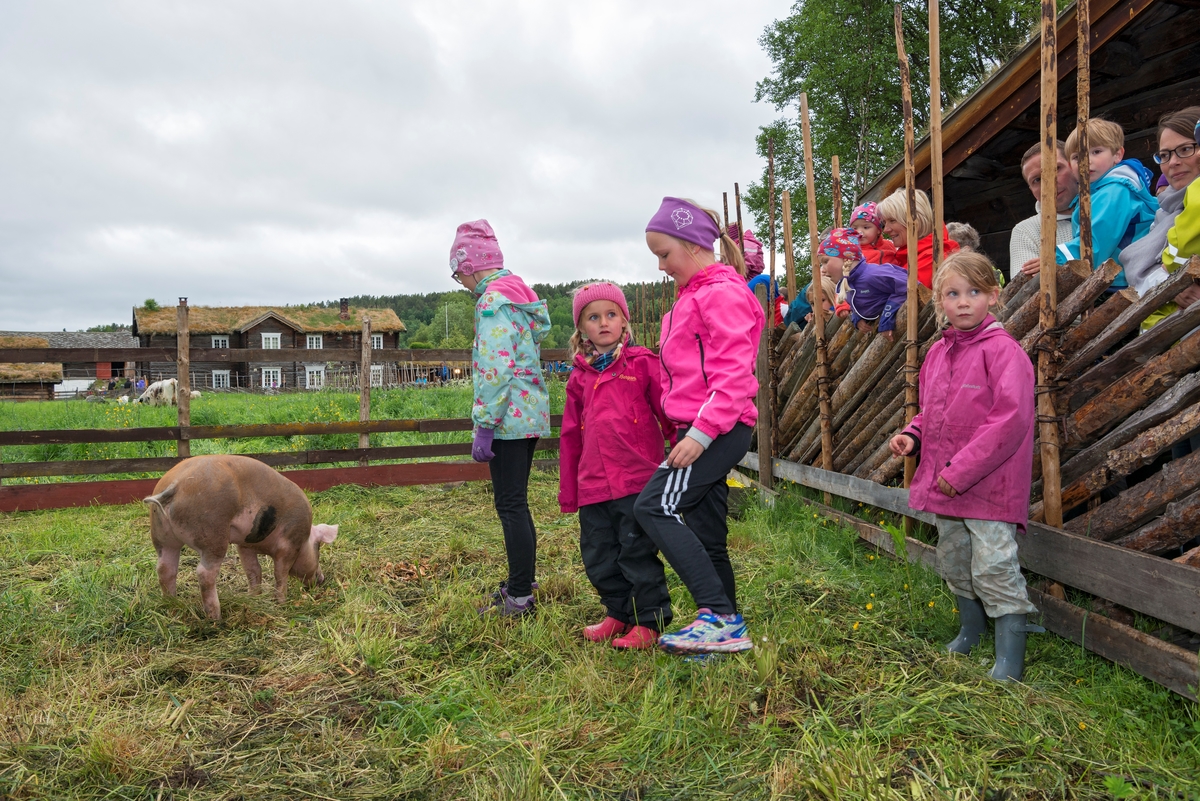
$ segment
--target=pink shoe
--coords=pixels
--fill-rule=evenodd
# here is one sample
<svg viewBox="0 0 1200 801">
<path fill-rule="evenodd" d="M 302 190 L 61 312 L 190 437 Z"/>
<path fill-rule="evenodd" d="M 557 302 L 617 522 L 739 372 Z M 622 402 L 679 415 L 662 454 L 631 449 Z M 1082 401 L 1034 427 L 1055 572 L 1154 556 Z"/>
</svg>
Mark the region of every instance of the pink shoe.
<svg viewBox="0 0 1200 801">
<path fill-rule="evenodd" d="M 648 649 L 656 646 L 659 639 L 659 632 L 644 626 L 634 626 L 623 636 L 615 639 L 611 642 L 614 648 L 623 649 Z"/>
<path fill-rule="evenodd" d="M 629 626 L 612 617 L 608 616 L 600 623 L 584 627 L 583 635 L 587 640 L 595 642 L 605 642 L 625 633 L 629 630 Z"/>
</svg>

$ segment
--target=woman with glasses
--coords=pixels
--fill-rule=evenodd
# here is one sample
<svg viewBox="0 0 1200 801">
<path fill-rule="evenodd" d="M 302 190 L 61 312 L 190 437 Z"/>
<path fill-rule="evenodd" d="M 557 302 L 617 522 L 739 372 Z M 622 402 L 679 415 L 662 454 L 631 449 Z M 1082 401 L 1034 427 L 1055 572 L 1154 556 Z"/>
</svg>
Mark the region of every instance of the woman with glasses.
<svg viewBox="0 0 1200 801">
<path fill-rule="evenodd" d="M 1173 259 L 1164 259 L 1164 251 L 1168 245 L 1168 232 L 1175 226 L 1184 206 L 1185 193 L 1200 174 L 1200 153 L 1197 149 L 1196 127 L 1200 117 L 1200 106 L 1193 106 L 1161 116 L 1158 127 L 1158 149 L 1153 158 L 1160 166 L 1168 185 L 1158 196 L 1159 209 L 1147 234 L 1122 250 L 1119 258 L 1130 284 L 1142 292 L 1165 280 L 1177 266 Z M 1152 326 L 1180 307 L 1186 307 L 1200 299 L 1200 286 L 1192 285 L 1177 296 L 1176 302 L 1163 307 L 1146 321 L 1145 328 Z M 1191 205 L 1200 206 L 1200 197 Z M 1192 213 L 1200 217 L 1200 207 Z"/>
</svg>

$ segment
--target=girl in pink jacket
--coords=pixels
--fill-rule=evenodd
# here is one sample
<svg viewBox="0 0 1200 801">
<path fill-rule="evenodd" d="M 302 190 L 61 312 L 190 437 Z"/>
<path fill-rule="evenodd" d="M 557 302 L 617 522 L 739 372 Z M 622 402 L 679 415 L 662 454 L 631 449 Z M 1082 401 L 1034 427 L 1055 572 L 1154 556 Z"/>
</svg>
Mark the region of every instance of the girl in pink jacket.
<svg viewBox="0 0 1200 801">
<path fill-rule="evenodd" d="M 1031 362 L 1019 344 L 987 310 L 998 301 L 999 290 L 992 264 L 983 254 L 962 251 L 949 257 L 937 272 L 933 291 L 949 327 L 929 351 L 919 375 L 921 413 L 889 443 L 892 453 L 903 456 L 919 454 L 920 460 L 910 488 L 909 501 L 911 508 L 935 513 L 939 535 L 938 556 L 940 573 L 957 599 L 962 630 L 947 647 L 950 652 L 965 654 L 982 639 L 989 617 L 995 619 L 997 659 L 990 676 L 997 680 L 1020 680 L 1023 674 L 1026 632 L 1039 629 L 1028 627 L 1026 614 L 1038 611 L 1030 602 L 1018 562 L 1015 534 L 1027 524 L 1034 437 L 1034 374 Z"/>
<path fill-rule="evenodd" d="M 584 628 L 584 638 L 596 642 L 610 641 L 618 649 L 652 648 L 672 616 L 664 570 L 654 545 L 634 519 L 635 499 L 664 457 L 664 439 L 674 440 L 675 428 L 662 413 L 658 358 L 647 348 L 636 346 L 630 341 L 626 298 L 619 287 L 605 281 L 578 287 L 572 300 L 576 330 L 569 343 L 575 366 L 567 383 L 560 443 L 560 507 L 564 514 L 579 511 L 581 555 L 585 570 L 607 612 L 604 621 Z"/>
<path fill-rule="evenodd" d="M 646 228 L 646 243 L 659 260 L 659 269 L 676 280 L 679 297 L 662 322 L 660 353 L 664 413 L 678 428 L 678 441 L 635 502 L 635 516 L 682 580 L 699 608 L 696 620 L 681 631 L 661 636 L 659 644 L 666 651 L 699 654 L 742 651 L 752 647 L 737 607 L 734 576 L 727 552 L 727 474 L 747 452 L 757 417 L 755 361 L 765 318 L 759 303 L 745 286 L 743 261 L 737 245 L 721 231 L 715 213 L 686 200 L 667 197 Z M 716 261 L 713 242 L 720 240 L 723 264 Z"/>
</svg>

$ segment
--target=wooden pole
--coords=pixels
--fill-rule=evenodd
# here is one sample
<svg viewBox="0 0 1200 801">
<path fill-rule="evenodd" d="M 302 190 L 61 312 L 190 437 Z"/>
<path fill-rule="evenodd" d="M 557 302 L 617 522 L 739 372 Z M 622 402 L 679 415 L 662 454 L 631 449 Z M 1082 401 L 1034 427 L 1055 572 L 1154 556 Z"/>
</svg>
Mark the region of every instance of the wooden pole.
<svg viewBox="0 0 1200 801">
<path fill-rule="evenodd" d="M 1079 215 L 1080 259 L 1094 269 L 1093 241 L 1091 223 L 1090 181 L 1088 166 L 1088 159 L 1083 155 L 1089 153 L 1087 123 L 1090 113 L 1090 0 L 1078 0 L 1077 5 L 1077 79 L 1078 151 L 1081 155 L 1079 162 L 1079 188 L 1078 201 Z"/>
<path fill-rule="evenodd" d="M 934 272 L 940 266 L 944 258 L 943 247 L 944 214 L 943 185 L 942 112 L 940 90 L 940 61 L 939 0 L 929 0 L 930 104 L 931 189 L 934 218 L 933 253 Z"/>
<path fill-rule="evenodd" d="M 774 287 L 776 282 L 776 250 L 775 227 L 775 203 L 773 139 L 768 139 L 768 193 L 770 228 L 770 270 L 771 286 Z"/>
<path fill-rule="evenodd" d="M 722 234 L 726 234 L 728 232 L 729 224 L 729 217 L 728 196 L 727 192 L 722 192 L 723 202 L 724 224 L 722 230 Z"/>
<path fill-rule="evenodd" d="M 1057 217 L 1055 199 L 1057 163 L 1057 77 L 1056 0 L 1043 0 L 1041 27 L 1041 231 L 1040 258 L 1041 326 L 1044 332 L 1056 329 L 1057 283 L 1055 257 Z M 1040 349 L 1038 355 L 1037 403 L 1042 465 L 1044 517 L 1046 524 L 1057 528 L 1062 526 L 1059 427 L 1051 387 L 1053 364 L 1050 349 Z"/>
<path fill-rule="evenodd" d="M 802 134 L 804 151 L 811 272 L 813 283 L 813 323 L 815 327 L 817 358 L 819 410 L 822 468 L 830 472 L 833 468 L 833 453 L 831 423 L 832 419 L 829 392 L 829 360 L 825 337 L 826 319 L 823 307 L 823 296 L 820 268 L 818 257 L 818 235 L 817 212 L 808 104 L 806 92 L 800 94 Z M 825 493 L 825 504 L 830 504 L 830 494 Z"/>
<path fill-rule="evenodd" d="M 788 304 L 795 302 L 797 293 L 793 246 L 792 221 L 789 190 L 784 189 L 781 194 L 782 210 L 782 222 L 784 242 L 784 254 L 787 290 Z"/>
<path fill-rule="evenodd" d="M 904 121 L 904 151 L 905 181 L 908 215 L 907 244 L 908 261 L 907 292 L 906 304 L 908 309 L 907 319 L 905 417 L 905 424 L 910 423 L 918 410 L 918 376 L 919 372 L 918 355 L 918 276 L 914 157 L 915 150 L 909 64 L 904 45 L 900 5 L 895 5 L 894 24 L 901 78 L 902 100 L 902 109 Z M 916 459 L 910 456 L 904 459 L 904 487 L 909 487 L 916 467 Z"/>
<path fill-rule="evenodd" d="M 359 418 L 360 422 L 368 422 L 370 418 L 371 360 L 372 353 L 371 342 L 371 326 L 369 317 L 365 313 L 362 317 L 361 350 L 361 358 L 359 376 L 360 401 Z M 369 447 L 369 434 L 359 434 L 358 447 L 364 449 Z M 360 461 L 360 465 L 367 466 L 368 460 L 365 455 Z"/>
<path fill-rule="evenodd" d="M 839 228 L 843 227 L 842 190 L 840 175 L 839 157 L 835 154 L 832 158 L 832 184 L 834 228 Z"/>
<path fill-rule="evenodd" d="M 178 418 L 178 423 L 180 430 L 180 438 L 177 442 L 177 455 L 182 458 L 190 457 L 189 429 L 190 425 L 190 344 L 189 311 L 186 297 L 180 297 L 177 312 L 177 382 L 176 387 Z"/>
<path fill-rule="evenodd" d="M 773 462 L 772 433 L 773 426 L 772 397 L 769 355 L 771 351 L 770 331 L 772 330 L 773 315 L 771 311 L 770 294 L 767 287 L 758 286 L 755 294 L 764 311 L 765 321 L 760 341 L 756 364 L 756 370 L 758 382 L 757 404 L 758 410 L 757 430 L 759 465 L 759 482 L 768 489 L 773 489 Z"/>
<path fill-rule="evenodd" d="M 736 216 L 738 231 L 738 242 L 740 250 L 744 257 L 745 249 L 744 242 L 745 236 L 742 217 L 742 206 L 740 198 L 740 191 L 739 184 L 735 181 L 735 196 Z"/>
</svg>

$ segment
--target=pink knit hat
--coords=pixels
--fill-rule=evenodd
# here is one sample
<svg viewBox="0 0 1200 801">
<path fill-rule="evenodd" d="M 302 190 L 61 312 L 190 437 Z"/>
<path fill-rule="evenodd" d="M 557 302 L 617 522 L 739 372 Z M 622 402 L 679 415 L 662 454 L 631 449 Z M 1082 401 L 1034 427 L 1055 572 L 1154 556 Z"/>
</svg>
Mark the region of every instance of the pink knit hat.
<svg viewBox="0 0 1200 801">
<path fill-rule="evenodd" d="M 495 233 L 486 219 L 482 219 L 461 224 L 457 229 L 450 256 L 450 264 L 452 275 L 457 274 L 470 275 L 480 270 L 504 268 L 503 257 Z"/>
<path fill-rule="evenodd" d="M 839 228 L 831 231 L 820 243 L 820 252 L 828 256 L 844 259 L 854 264 L 863 259 L 860 245 L 858 232 L 849 228 Z"/>
<path fill-rule="evenodd" d="M 572 307 L 574 323 L 578 326 L 581 314 L 590 303 L 600 300 L 607 300 L 617 304 L 627 321 L 630 317 L 625 297 L 619 286 L 610 282 L 596 282 L 581 286 L 574 292 Z"/>
</svg>

